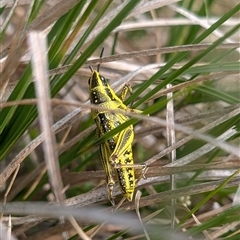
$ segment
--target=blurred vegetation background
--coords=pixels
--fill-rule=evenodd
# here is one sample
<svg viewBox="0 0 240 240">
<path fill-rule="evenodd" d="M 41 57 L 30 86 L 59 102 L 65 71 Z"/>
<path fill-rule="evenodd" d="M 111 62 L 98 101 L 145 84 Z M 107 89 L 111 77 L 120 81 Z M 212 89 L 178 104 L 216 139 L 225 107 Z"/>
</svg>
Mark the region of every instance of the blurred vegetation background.
<svg viewBox="0 0 240 240">
<path fill-rule="evenodd" d="M 57 0 L 53 1 L 41 0 L 11 1 L 1 1 L 0 11 L 1 15 L 1 76 L 0 143 L 1 229 L 2 239 L 173 239 L 239 239 L 240 225 L 239 212 L 240 208 L 239 171 L 240 167 L 239 134 L 240 93 L 239 74 L 239 1 L 202 0 L 196 1 L 186 0 L 118 1 Z M 133 93 L 124 103 L 143 111 L 143 116 L 133 118 L 109 134 L 113 135 L 134 123 L 135 135 L 133 147 L 134 160 L 136 164 L 146 164 L 147 168 L 144 179 L 140 168 L 135 170 L 138 180 L 135 201 L 122 203 L 119 209 L 112 207 L 107 197 L 106 178 L 100 162 L 99 143 L 95 137 L 95 126 L 90 114 L 88 80 L 91 75 L 90 66 L 96 69 L 101 62 L 100 73 L 106 78 L 117 93 L 126 82 L 133 87 Z M 123 197 L 117 184 L 114 189 L 115 200 L 118 204 Z M 38 95 L 37 90 L 47 93 L 48 86 L 50 99 Z M 103 46 L 105 50 L 103 58 L 98 58 Z M 48 135 L 42 132 L 51 129 L 53 134 Z M 40 108 L 45 105 L 44 111 L 39 114 Z"/>
</svg>

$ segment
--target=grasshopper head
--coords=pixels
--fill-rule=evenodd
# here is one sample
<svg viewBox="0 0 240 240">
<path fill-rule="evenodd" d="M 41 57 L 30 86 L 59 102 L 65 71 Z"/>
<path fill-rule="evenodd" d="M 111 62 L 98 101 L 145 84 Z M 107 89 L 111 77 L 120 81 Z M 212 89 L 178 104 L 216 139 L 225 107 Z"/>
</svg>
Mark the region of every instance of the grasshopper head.
<svg viewBox="0 0 240 240">
<path fill-rule="evenodd" d="M 111 88 L 104 77 L 100 75 L 98 71 L 93 70 L 92 72 L 92 76 L 89 79 L 89 85 L 90 99 L 91 103 L 95 104 L 99 104 L 103 103 L 108 102 L 113 98 L 111 93 L 110 88 Z"/>
<path fill-rule="evenodd" d="M 101 86 L 105 87 L 109 87 L 109 86 L 106 79 L 102 76 L 100 75 L 98 71 L 94 70 L 92 72 L 92 76 L 90 77 L 88 82 L 89 84 L 89 89 L 91 90 L 95 88 L 96 87 L 101 87 Z"/>
<path fill-rule="evenodd" d="M 99 72 L 100 68 L 100 62 L 97 66 L 97 70 L 93 70 L 93 69 L 90 65 L 89 67 L 92 73 L 92 75 L 89 79 L 89 82 L 88 80 L 90 92 L 94 90 L 95 88 L 99 87 L 100 90 L 101 87 L 105 88 L 103 87 L 108 87 L 108 88 L 110 87 L 107 82 L 105 78 L 102 76 L 101 76 Z M 102 58 L 104 50 L 104 48 L 102 48 L 100 55 L 100 59 Z"/>
</svg>

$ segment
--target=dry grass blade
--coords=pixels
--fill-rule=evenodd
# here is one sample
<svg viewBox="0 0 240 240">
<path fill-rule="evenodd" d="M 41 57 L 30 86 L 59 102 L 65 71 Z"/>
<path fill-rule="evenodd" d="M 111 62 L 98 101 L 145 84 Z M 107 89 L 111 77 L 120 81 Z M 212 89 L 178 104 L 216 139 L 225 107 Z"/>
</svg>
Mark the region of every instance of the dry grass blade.
<svg viewBox="0 0 240 240">
<path fill-rule="evenodd" d="M 27 31 L 29 32 L 32 30 L 42 30 L 46 28 L 53 23 L 61 16 L 68 12 L 78 1 L 76 0 L 71 0 L 67 1 L 61 0 L 50 8 L 36 19 L 34 21 L 28 28 Z"/>
<path fill-rule="evenodd" d="M 167 94 L 167 98 L 168 100 L 166 108 L 167 109 L 166 118 L 166 122 L 170 124 L 172 126 L 174 126 L 175 122 L 174 111 L 174 106 L 173 93 L 171 92 Z M 171 146 L 176 143 L 175 129 L 174 128 L 167 125 L 166 129 L 167 137 L 167 145 L 170 146 Z M 171 202 L 172 209 L 171 210 L 171 228 L 174 229 L 175 225 L 175 207 L 176 199 L 172 199 Z M 169 159 L 173 165 L 176 160 L 176 149 L 173 149 L 169 154 Z M 172 173 L 172 175 L 170 175 L 171 189 L 172 190 L 174 190 L 176 187 L 175 177 Z M 168 89 L 172 87 L 172 84 L 168 84 L 166 87 L 166 89 Z"/>
<path fill-rule="evenodd" d="M 201 224 L 201 223 L 197 216 L 194 214 L 192 214 L 192 218 L 194 222 L 195 220 L 195 222 L 199 227 Z M 206 240 L 213 240 L 210 236 L 208 232 L 205 230 L 204 229 L 203 233 L 206 238 Z M 181 206 L 185 211 L 190 212 L 190 209 L 189 208 L 185 206 Z"/>
<path fill-rule="evenodd" d="M 12 44 L 10 51 L 4 63 L 4 67 L 2 71 L 1 72 L 0 91 L 0 100 L 2 101 L 6 88 L 9 82 L 11 76 L 15 70 L 17 65 L 19 64 L 20 59 L 23 52 L 21 48 L 20 49 L 21 43 L 20 45 L 22 38 L 21 34 L 24 27 L 25 21 L 25 17 L 23 16 L 21 16 L 20 25 L 13 41 Z"/>
<path fill-rule="evenodd" d="M 140 22 L 125 23 L 120 26 L 116 28 L 114 32 L 120 32 L 136 30 L 146 28 L 153 28 L 165 26 L 169 26 L 192 25 L 198 25 L 198 23 L 188 19 L 184 18 L 178 18 L 176 19 L 158 19 L 139 21 Z M 207 20 L 205 19 L 207 18 L 198 18 L 200 22 L 204 24 L 206 27 L 206 24 L 212 24 L 218 20 L 218 19 L 213 17 Z M 239 22 L 240 21 L 236 18 L 237 19 L 228 20 L 227 22 L 223 23 L 223 26 L 233 26 Z"/>
<path fill-rule="evenodd" d="M 18 239 L 11 234 L 9 234 L 8 229 L 1 221 L 0 223 L 0 230 L 1 234 L 0 239 L 3 240 L 16 240 Z"/>
<path fill-rule="evenodd" d="M 15 0 L 13 6 L 11 8 L 10 13 L 9 11 L 8 15 L 4 21 L 3 25 L 2 23 L 0 27 L 0 32 L 2 33 L 4 29 L 5 29 L 9 22 L 12 17 L 13 14 L 15 10 L 19 3 L 19 0 Z"/>
<path fill-rule="evenodd" d="M 234 221 L 236 222 L 233 222 L 229 224 L 225 225 L 209 234 L 210 239 L 220 239 L 218 238 L 224 234 L 228 233 L 230 231 L 234 231 L 234 233 L 232 233 L 229 237 L 230 240 L 232 236 L 233 237 L 237 237 L 240 232 L 240 231 L 239 229 L 236 233 L 234 230 L 239 227 L 239 221 Z"/>
<path fill-rule="evenodd" d="M 12 238 L 12 233 L 11 235 L 12 229 L 11 215 L 9 215 L 8 224 L 7 232 L 6 235 L 8 236 L 5 236 L 5 231 L 4 226 L 5 225 L 0 225 L 1 238 L 2 237 L 4 236 L 6 237 L 7 240 L 13 239 Z M 4 205 L 7 201 L 7 198 L 10 191 L 15 180 L 20 167 L 20 166 L 19 164 L 17 169 L 16 169 L 12 178 L 4 195 L 3 202 Z M 3 213 L 1 211 L 0 216 L 1 221 L 3 217 Z"/>
<path fill-rule="evenodd" d="M 209 43 L 206 43 L 202 44 L 186 45 L 178 46 L 164 47 L 139 51 L 133 51 L 125 53 L 117 54 L 105 57 L 89 60 L 83 65 L 87 67 L 90 65 L 92 65 L 106 63 L 117 61 L 120 60 L 137 58 L 151 56 L 160 54 L 164 54 L 180 52 L 184 52 L 191 51 L 191 52 L 204 50 L 205 49 L 210 45 Z M 53 76 L 59 74 L 65 73 L 72 65 L 70 64 L 49 71 L 49 76 Z M 237 48 L 239 45 L 239 43 L 224 43 L 220 45 L 215 49 L 226 49 Z M 154 65 L 152 64 L 147 66 L 145 66 L 143 70 L 148 70 L 155 67 L 155 68 L 159 67 L 159 64 Z M 233 72 L 237 74 L 239 72 Z M 160 64 L 163 65 L 163 63 Z M 206 78 L 208 77 L 207 75 Z"/>
<path fill-rule="evenodd" d="M 34 77 L 36 81 L 36 91 L 38 99 L 38 108 L 39 112 L 40 124 L 45 139 L 44 143 L 45 155 L 45 159 L 48 171 L 51 184 L 57 201 L 61 203 L 63 202 L 64 198 L 62 194 L 63 185 L 61 179 L 60 172 L 60 168 L 58 162 L 58 157 L 57 152 L 56 143 L 51 130 L 52 122 L 53 122 L 51 112 L 52 112 L 51 107 L 50 93 L 48 84 L 47 65 L 47 57 L 46 53 L 47 51 L 46 40 L 45 36 L 41 34 L 36 32 L 29 33 L 29 45 L 32 56 L 32 62 Z"/>
<path fill-rule="evenodd" d="M 69 220 L 76 231 L 81 239 L 86 240 L 91 240 L 91 238 L 87 236 L 87 235 L 78 224 L 74 217 L 70 216 L 69 218 L 68 216 L 68 220 Z"/>
<path fill-rule="evenodd" d="M 171 5 L 169 4 L 175 3 L 181 1 L 181 0 L 151 0 L 153 1 L 144 2 L 139 4 L 129 16 L 130 17 L 138 15 L 155 9 L 161 7 Z"/>
<path fill-rule="evenodd" d="M 138 190 L 136 193 L 135 198 L 136 212 L 139 220 L 142 226 L 144 233 L 145 236 L 147 240 L 150 240 L 150 238 L 148 234 L 146 229 L 145 228 L 142 220 L 141 217 L 139 209 L 139 205 L 140 199 L 142 194 L 141 191 Z"/>
<path fill-rule="evenodd" d="M 15 171 L 12 178 L 6 191 L 4 195 L 3 203 L 5 204 L 7 202 L 7 198 L 10 191 L 15 180 L 19 170 L 20 166 L 19 164 Z M 0 219 L 2 219 L 2 214 L 1 212 Z"/>
</svg>

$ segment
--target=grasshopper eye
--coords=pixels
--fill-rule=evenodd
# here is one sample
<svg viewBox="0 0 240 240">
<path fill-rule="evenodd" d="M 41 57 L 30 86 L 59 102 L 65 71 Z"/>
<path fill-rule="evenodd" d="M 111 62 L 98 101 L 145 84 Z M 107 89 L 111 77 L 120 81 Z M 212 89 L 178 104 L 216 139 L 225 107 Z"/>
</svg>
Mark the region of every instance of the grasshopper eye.
<svg viewBox="0 0 240 240">
<path fill-rule="evenodd" d="M 100 76 L 102 82 L 104 86 L 108 86 L 107 80 L 102 76 Z"/>
<path fill-rule="evenodd" d="M 88 80 L 88 85 L 90 85 L 90 77 Z"/>
</svg>

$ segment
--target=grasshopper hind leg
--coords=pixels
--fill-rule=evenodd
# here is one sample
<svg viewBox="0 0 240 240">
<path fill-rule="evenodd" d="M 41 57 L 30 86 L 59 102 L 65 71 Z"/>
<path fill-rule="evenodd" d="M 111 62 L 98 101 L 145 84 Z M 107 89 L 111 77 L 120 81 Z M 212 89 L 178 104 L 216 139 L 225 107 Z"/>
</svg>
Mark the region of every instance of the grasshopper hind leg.
<svg viewBox="0 0 240 240">
<path fill-rule="evenodd" d="M 115 203 L 113 195 L 113 190 L 115 183 L 115 182 L 112 177 L 108 178 L 107 180 L 108 194 L 108 198 L 113 206 L 115 206 Z"/>
</svg>

